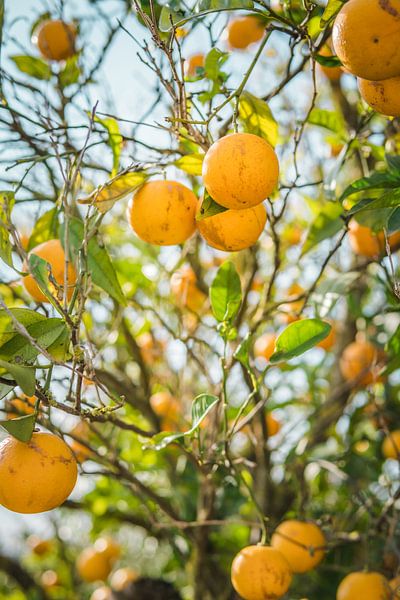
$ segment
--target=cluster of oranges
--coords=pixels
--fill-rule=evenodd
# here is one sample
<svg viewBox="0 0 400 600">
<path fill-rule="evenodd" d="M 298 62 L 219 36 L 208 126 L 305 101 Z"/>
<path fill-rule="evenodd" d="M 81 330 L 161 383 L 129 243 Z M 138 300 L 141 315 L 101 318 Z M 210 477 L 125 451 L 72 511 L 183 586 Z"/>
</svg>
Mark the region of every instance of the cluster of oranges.
<svg viewBox="0 0 400 600">
<path fill-rule="evenodd" d="M 335 20 L 332 33 L 333 46 L 338 57 L 347 71 L 357 76 L 360 92 L 363 98 L 374 110 L 385 115 L 395 117 L 400 116 L 400 47 L 398 42 L 400 34 L 400 0 L 385 1 L 381 0 L 349 0 L 342 7 Z"/>
</svg>

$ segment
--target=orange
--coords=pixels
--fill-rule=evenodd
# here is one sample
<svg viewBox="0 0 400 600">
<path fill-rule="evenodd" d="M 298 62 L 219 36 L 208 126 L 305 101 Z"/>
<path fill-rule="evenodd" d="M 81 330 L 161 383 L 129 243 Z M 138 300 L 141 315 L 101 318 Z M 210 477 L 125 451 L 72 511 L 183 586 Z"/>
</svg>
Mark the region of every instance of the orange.
<svg viewBox="0 0 400 600">
<path fill-rule="evenodd" d="M 397 577 L 393 579 L 389 582 L 391 590 L 394 592 L 394 599 L 392 600 L 396 600 L 400 599 L 400 576 Z"/>
<path fill-rule="evenodd" d="M 263 358 L 268 361 L 274 352 L 275 348 L 276 337 L 278 337 L 273 333 L 265 333 L 256 340 L 254 346 L 254 356 L 257 358 Z"/>
<path fill-rule="evenodd" d="M 161 359 L 164 353 L 165 349 L 165 344 L 164 342 L 153 337 L 150 332 L 145 332 L 140 335 L 136 340 L 143 358 L 144 362 L 150 364 Z"/>
<path fill-rule="evenodd" d="M 261 40 L 265 32 L 265 25 L 257 17 L 251 16 L 247 16 L 234 19 L 228 24 L 227 31 L 227 42 L 231 49 L 238 49 L 242 50 L 247 48 L 250 45 Z"/>
<path fill-rule="evenodd" d="M 389 433 L 385 438 L 382 445 L 382 452 L 385 458 L 389 458 L 393 459 L 398 460 L 400 456 L 400 428 L 399 430 L 395 430 Z"/>
<path fill-rule="evenodd" d="M 340 369 L 345 380 L 349 382 L 353 382 L 362 386 L 366 386 L 370 384 L 381 380 L 378 375 L 382 367 L 384 356 L 383 352 L 367 341 L 354 341 L 345 348 L 340 360 Z"/>
<path fill-rule="evenodd" d="M 125 568 L 121 568 L 115 571 L 112 575 L 110 579 L 110 583 L 113 590 L 118 592 L 122 591 L 132 582 L 136 581 L 139 576 L 137 572 L 130 568 L 126 567 Z"/>
<path fill-rule="evenodd" d="M 90 600 L 112 600 L 112 589 L 106 586 L 102 586 L 98 588 L 91 594 Z"/>
<path fill-rule="evenodd" d="M 119 544 L 109 536 L 104 536 L 106 537 L 101 537 L 96 540 L 94 544 L 94 549 L 99 553 L 103 554 L 106 558 L 112 562 L 116 560 L 120 556 L 121 552 L 121 548 Z"/>
<path fill-rule="evenodd" d="M 226 208 L 233 209 L 243 209 L 252 207 L 257 205 L 270 196 L 277 185 L 279 174 L 279 164 L 275 151 L 267 141 L 256 135 L 248 133 L 234 133 L 223 137 L 211 145 L 204 158 L 202 169 L 203 182 L 210 196 L 218 203 Z"/>
<path fill-rule="evenodd" d="M 29 443 L 23 443 L 10 436 L 6 437 L 0 444 L 0 504 L 15 512 L 32 514 L 51 510 L 62 504 L 71 493 L 75 485 L 77 477 L 77 465 L 70 449 L 64 441 L 51 433 L 38 432 L 33 434 Z"/>
<path fill-rule="evenodd" d="M 302 238 L 303 232 L 302 228 L 294 224 L 290 224 L 288 228 L 284 231 L 283 237 L 286 242 L 290 245 L 296 245 L 300 243 Z"/>
<path fill-rule="evenodd" d="M 280 551 L 285 556 L 293 573 L 303 573 L 311 570 L 317 566 L 322 560 L 324 556 L 324 549 L 315 550 L 319 548 L 326 546 L 325 536 L 319 527 L 314 523 L 295 520 L 288 520 L 281 523 L 276 529 L 271 539 L 271 546 Z"/>
<path fill-rule="evenodd" d="M 74 439 L 73 438 L 69 445 L 78 463 L 82 463 L 90 458 L 92 454 L 91 450 L 85 445 Z M 83 441 L 87 441 L 90 434 L 90 427 L 84 420 L 75 425 L 70 433 L 75 437 L 79 438 Z"/>
<path fill-rule="evenodd" d="M 174 296 L 179 306 L 186 307 L 190 310 L 197 313 L 202 309 L 207 299 L 206 295 L 196 286 L 197 278 L 192 268 L 188 266 L 184 266 L 173 274 L 170 282 L 172 295 Z"/>
<path fill-rule="evenodd" d="M 17 398 L 7 401 L 6 405 L 7 413 L 7 419 L 12 419 L 17 417 L 34 413 L 35 407 L 36 397 L 34 396 L 29 397 L 25 395 L 23 399 Z"/>
<path fill-rule="evenodd" d="M 20 242 L 23 249 L 26 250 L 27 250 L 29 242 L 30 236 L 29 234 L 21 232 L 19 235 Z"/>
<path fill-rule="evenodd" d="M 89 547 L 89 548 L 84 549 L 78 557 L 76 564 L 77 570 L 81 578 L 86 582 L 105 581 L 108 577 L 112 568 L 111 562 L 107 556 L 103 552 L 98 552 L 93 548 Z"/>
<path fill-rule="evenodd" d="M 325 338 L 317 344 L 317 347 L 324 349 L 326 351 L 330 351 L 334 345 L 336 341 L 336 329 L 335 325 L 331 323 L 331 330 L 327 337 Z"/>
<path fill-rule="evenodd" d="M 358 599 L 367 600 L 389 600 L 391 597 L 389 583 L 383 575 L 375 572 L 353 572 L 346 576 L 341 582 L 337 590 L 336 600 L 354 600 Z"/>
<path fill-rule="evenodd" d="M 128 218 L 131 226 L 139 238 L 150 244 L 163 246 L 180 244 L 187 240 L 194 232 L 196 227 L 195 218 L 197 199 L 193 192 L 181 183 L 174 181 L 160 181 L 147 182 L 133 195 L 128 208 Z"/>
<path fill-rule="evenodd" d="M 398 42 L 400 34 L 400 0 L 351 0 L 342 7 L 335 20 L 332 33 L 333 44 L 335 51 L 345 68 L 355 75 L 370 80 L 382 80 L 400 75 L 400 46 Z"/>
<path fill-rule="evenodd" d="M 272 437 L 278 433 L 280 431 L 281 427 L 281 423 L 274 417 L 272 413 L 268 412 L 266 415 L 266 421 L 267 427 L 268 437 Z"/>
<path fill-rule="evenodd" d="M 44 260 L 50 265 L 51 271 L 51 275 L 49 278 L 49 288 L 52 294 L 62 300 L 63 293 L 65 266 L 65 254 L 62 246 L 59 240 L 53 239 L 42 243 L 31 250 L 29 256 L 33 254 L 38 256 Z M 26 290 L 36 302 L 49 302 L 40 289 L 32 275 L 26 275 L 23 280 L 23 284 Z M 69 259 L 67 274 L 67 283 L 68 287 L 67 294 L 68 299 L 71 299 L 76 281 L 76 273 L 73 265 Z M 59 288 L 57 291 L 50 278 L 54 278 Z"/>
<path fill-rule="evenodd" d="M 261 235 L 264 229 L 267 218 L 266 209 L 262 203 L 257 206 L 241 210 L 228 210 L 203 219 L 198 222 L 198 228 L 201 235 L 209 245 L 219 250 L 230 252 L 239 251 L 253 246 Z"/>
<path fill-rule="evenodd" d="M 53 544 L 51 540 L 42 539 L 35 535 L 30 535 L 27 539 L 27 546 L 31 549 L 32 553 L 38 556 L 42 556 L 49 553 L 51 551 Z"/>
<path fill-rule="evenodd" d="M 236 556 L 233 561 L 231 571 L 231 576 L 232 584 L 237 593 L 245 600 L 274 600 L 279 598 L 285 594 L 289 588 L 292 578 L 292 573 L 285 557 L 277 550 L 269 546 L 254 545 L 243 548 Z"/>
<path fill-rule="evenodd" d="M 339 81 L 343 72 L 342 68 L 339 66 L 331 67 L 327 66 L 317 63 L 318 67 L 331 82 Z M 326 44 L 320 49 L 319 54 L 325 57 L 331 57 L 333 54 L 329 46 Z"/>
<path fill-rule="evenodd" d="M 297 313 L 302 309 L 304 304 L 304 300 L 298 300 L 290 302 L 284 303 L 279 307 L 284 311 L 280 316 L 283 321 L 289 323 L 293 322 L 297 320 Z M 296 283 L 293 283 L 286 292 L 288 301 L 298 296 L 302 295 L 305 291 L 303 287 Z"/>
<path fill-rule="evenodd" d="M 150 398 L 150 404 L 154 412 L 157 416 L 174 420 L 179 414 L 180 410 L 180 405 L 177 399 L 171 395 L 168 391 L 163 391 L 153 394 Z"/>
<path fill-rule="evenodd" d="M 64 22 L 60 20 L 45 20 L 39 27 L 35 34 L 36 42 L 40 52 L 45 59 L 58 61 L 65 60 L 71 57 L 75 54 L 75 49 L 76 27 L 72 24 Z"/>
<path fill-rule="evenodd" d="M 43 587 L 47 589 L 50 589 L 59 585 L 60 585 L 60 579 L 57 573 L 53 570 L 47 570 L 42 573 L 40 580 Z"/>
<path fill-rule="evenodd" d="M 396 76 L 382 81 L 371 81 L 359 78 L 358 81 L 358 85 L 360 93 L 363 99 L 377 112 L 387 116 L 398 117 L 400 116 L 400 76 Z"/>
<path fill-rule="evenodd" d="M 376 234 L 369 228 L 360 224 L 353 220 L 349 224 L 349 243 L 354 253 L 363 256 L 370 258 L 376 257 L 382 254 L 386 251 L 385 237 L 383 231 Z M 389 245 L 393 250 L 396 249 L 400 242 L 400 232 L 396 232 L 388 236 Z"/>
<path fill-rule="evenodd" d="M 185 62 L 185 73 L 186 77 L 193 78 L 199 75 L 197 68 L 204 68 L 205 62 L 205 58 L 204 54 L 198 53 L 200 54 L 195 54 L 189 57 Z"/>
</svg>

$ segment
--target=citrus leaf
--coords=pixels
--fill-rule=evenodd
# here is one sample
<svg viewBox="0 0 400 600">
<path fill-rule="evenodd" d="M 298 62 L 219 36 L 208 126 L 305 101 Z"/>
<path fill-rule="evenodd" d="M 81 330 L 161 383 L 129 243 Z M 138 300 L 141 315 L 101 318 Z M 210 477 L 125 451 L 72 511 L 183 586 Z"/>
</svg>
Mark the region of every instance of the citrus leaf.
<svg viewBox="0 0 400 600">
<path fill-rule="evenodd" d="M 0 257 L 4 262 L 10 266 L 12 266 L 12 247 L 10 242 L 9 229 L 12 210 L 15 202 L 14 193 L 11 191 L 0 191 Z"/>
<path fill-rule="evenodd" d="M 113 166 L 111 174 L 112 178 L 117 174 L 119 166 L 120 157 L 122 149 L 123 140 L 118 123 L 115 119 L 111 118 L 102 119 L 96 116 L 95 117 L 95 121 L 105 128 L 108 133 L 108 143 L 112 151 L 113 157 Z"/>
<path fill-rule="evenodd" d="M 78 64 L 79 55 L 77 54 L 67 59 L 64 67 L 59 74 L 59 83 L 62 89 L 68 86 L 78 82 L 81 71 Z M 97 120 L 97 116 L 95 119 Z"/>
<path fill-rule="evenodd" d="M 34 430 L 36 418 L 36 414 L 31 414 L 24 416 L 15 418 L 8 420 L 4 420 L 0 421 L 0 426 L 4 429 L 13 437 L 22 442 L 27 443 L 29 442 L 32 436 Z"/>
<path fill-rule="evenodd" d="M 250 364 L 249 359 L 251 343 L 251 334 L 247 334 L 246 336 L 237 348 L 234 353 L 234 358 L 240 362 L 246 369 L 250 369 Z"/>
<path fill-rule="evenodd" d="M 342 229 L 344 225 L 344 223 L 341 217 L 343 210 L 342 206 L 338 203 L 329 202 L 323 207 L 311 226 L 304 245 L 302 249 L 302 256 L 303 256 L 322 241 L 332 237 Z"/>
<path fill-rule="evenodd" d="M 32 310 L 21 308 L 10 308 L 9 311 L 14 318 L 22 325 L 27 328 L 36 323 L 47 320 L 45 316 Z M 17 332 L 11 316 L 4 310 L 0 310 L 0 348 L 13 337 L 14 337 Z"/>
<path fill-rule="evenodd" d="M 327 322 L 316 319 L 302 319 L 290 324 L 278 337 L 276 341 L 274 354 L 270 358 L 270 363 L 276 363 L 289 360 L 302 354 L 327 337 L 331 330 L 331 325 Z"/>
<path fill-rule="evenodd" d="M 58 318 L 44 318 L 44 319 L 30 325 L 26 326 L 26 328 L 31 337 L 36 340 L 37 344 L 41 347 L 46 349 L 54 343 L 62 333 L 66 326 L 63 320 Z M 0 357 L 8 361 L 18 358 L 20 362 L 27 363 L 35 359 L 39 352 L 36 348 L 32 346 L 28 339 L 16 331 L 13 336 L 0 346 Z"/>
<path fill-rule="evenodd" d="M 159 19 L 159 27 L 160 31 L 164 32 L 168 32 L 172 30 L 173 25 L 183 19 L 185 13 L 181 11 L 176 11 L 171 8 L 167 3 L 162 8 Z"/>
<path fill-rule="evenodd" d="M 400 187 L 400 177 L 395 175 L 394 173 L 386 172 L 374 172 L 371 176 L 362 178 L 357 180 L 348 186 L 341 195 L 339 199 L 341 202 L 348 197 L 356 193 L 372 190 L 385 189 L 394 189 Z"/>
<path fill-rule="evenodd" d="M 239 276 L 232 262 L 226 261 L 219 268 L 210 288 L 210 300 L 214 316 L 219 322 L 229 321 L 237 314 L 242 300 L 241 285 Z"/>
<path fill-rule="evenodd" d="M 339 112 L 322 109 L 314 108 L 311 112 L 307 120 L 307 122 L 313 125 L 319 126 L 334 132 L 338 134 L 345 135 L 346 131 L 345 126 L 342 115 Z"/>
<path fill-rule="evenodd" d="M 191 175 L 197 176 L 201 176 L 202 172 L 202 165 L 204 158 L 204 154 L 192 154 L 183 156 L 176 160 L 173 164 L 178 168 Z"/>
<path fill-rule="evenodd" d="M 138 171 L 136 172 L 124 173 L 117 176 L 95 189 L 88 197 L 77 200 L 81 204 L 95 204 L 98 210 L 103 213 L 107 211 L 113 206 L 115 202 L 123 198 L 127 195 L 134 192 L 138 188 L 145 183 L 149 175 L 144 171 Z"/>
<path fill-rule="evenodd" d="M 212 48 L 206 56 L 204 66 L 205 73 L 207 78 L 213 81 L 217 81 L 221 74 L 221 66 L 225 63 L 229 56 L 229 52 L 224 52 L 216 48 Z"/>
<path fill-rule="evenodd" d="M 15 388 L 15 385 L 13 384 L 7 385 L 4 383 L 0 383 L 0 400 L 4 398 L 11 390 Z M 7 379 L 8 380 L 9 378 L 3 376 L 3 379 Z"/>
<path fill-rule="evenodd" d="M 58 229 L 59 225 L 58 216 L 58 211 L 57 206 L 42 214 L 36 222 L 29 239 L 28 246 L 28 250 L 29 250 L 42 243 L 58 237 Z"/>
<path fill-rule="evenodd" d="M 325 28 L 328 23 L 335 18 L 338 13 L 341 9 L 345 1 L 346 0 L 329 0 L 322 15 L 320 25 L 321 29 Z"/>
<path fill-rule="evenodd" d="M 209 192 L 205 191 L 201 205 L 196 215 L 196 221 L 200 221 L 204 219 L 226 211 L 228 209 L 216 203 L 213 199 L 208 193 Z"/>
<path fill-rule="evenodd" d="M 195 398 L 192 404 L 192 427 L 188 430 L 184 432 L 162 432 L 152 437 L 145 447 L 150 448 L 157 451 L 163 449 L 171 443 L 192 435 L 199 427 L 202 422 L 212 409 L 219 401 L 219 397 L 209 394 L 201 394 Z"/>
<path fill-rule="evenodd" d="M 367 211 L 377 211 L 377 215 L 382 212 L 383 209 L 396 208 L 400 206 L 400 188 L 397 189 L 389 190 L 377 199 L 365 199 L 361 201 L 351 208 L 347 213 L 347 215 L 353 215 L 357 213 L 363 213 Z M 388 213 L 387 217 L 390 215 Z"/>
<path fill-rule="evenodd" d="M 114 298 L 115 301 L 125 306 L 126 302 L 113 265 L 107 251 L 104 246 L 100 245 L 96 237 L 91 237 L 87 245 L 87 267 L 92 279 L 93 283 L 98 286 Z M 84 226 L 82 221 L 74 217 L 68 221 L 69 235 L 68 237 L 72 254 L 77 257 L 78 253 L 83 245 L 84 235 Z M 61 240 L 64 240 L 64 225 L 62 225 Z"/>
<path fill-rule="evenodd" d="M 10 374 L 17 383 L 24 393 L 29 396 L 33 396 L 35 391 L 35 367 L 30 367 L 22 366 L 11 363 L 5 361 L 0 359 L 0 367 L 5 368 L 6 373 Z"/>
<path fill-rule="evenodd" d="M 315 61 L 324 66 L 329 67 L 335 67 L 342 66 L 342 64 L 340 60 L 337 56 L 333 55 L 329 56 L 325 56 L 321 54 L 315 54 L 314 57 Z"/>
<path fill-rule="evenodd" d="M 248 92 L 243 92 L 240 97 L 238 106 L 239 110 L 238 114 L 238 118 L 245 132 L 257 135 L 265 139 L 274 147 L 278 140 L 278 125 L 267 103 L 261 99 Z"/>
<path fill-rule="evenodd" d="M 41 80 L 48 80 L 52 77 L 52 72 L 50 67 L 48 63 L 41 59 L 32 56 L 22 55 L 15 55 L 10 57 L 20 71 L 29 75 L 34 78 Z"/>
<path fill-rule="evenodd" d="M 46 297 L 50 303 L 57 308 L 57 304 L 54 296 L 49 289 L 54 288 L 54 287 L 49 278 L 49 274 L 51 273 L 51 267 L 49 263 L 45 260 L 34 254 L 30 254 L 28 260 L 29 268 L 30 272 L 34 278 L 38 286 L 42 292 Z"/>
</svg>

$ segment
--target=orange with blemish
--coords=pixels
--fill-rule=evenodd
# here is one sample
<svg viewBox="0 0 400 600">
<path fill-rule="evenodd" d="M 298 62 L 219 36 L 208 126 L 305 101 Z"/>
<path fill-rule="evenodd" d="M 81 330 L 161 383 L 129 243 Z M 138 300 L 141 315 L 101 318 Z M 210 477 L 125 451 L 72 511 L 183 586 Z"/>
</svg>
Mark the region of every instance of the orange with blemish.
<svg viewBox="0 0 400 600">
<path fill-rule="evenodd" d="M 279 174 L 279 163 L 275 151 L 267 141 L 259 136 L 248 133 L 234 133 L 221 138 L 211 146 L 206 154 L 203 162 L 202 173 L 204 184 L 211 197 L 218 203 L 228 209 L 243 209 L 252 207 L 257 205 L 270 196 L 277 186 Z"/>
<path fill-rule="evenodd" d="M 290 566 L 291 570 L 295 573 L 304 573 L 316 567 L 322 560 L 324 556 L 324 548 L 326 545 L 326 539 L 321 529 L 314 523 L 295 520 L 288 520 L 281 523 L 276 529 L 271 539 L 271 545 L 285 556 Z"/>
<path fill-rule="evenodd" d="M 243 548 L 236 556 L 233 561 L 231 571 L 231 578 L 232 584 L 237 593 L 245 600 L 275 600 L 282 597 L 288 590 L 292 580 L 292 573 L 290 569 L 289 564 L 281 552 L 269 546 L 254 545 Z"/>
<path fill-rule="evenodd" d="M 6 437 L 0 445 L 0 504 L 15 512 L 31 514 L 51 510 L 62 504 L 71 493 L 75 485 L 77 477 L 77 466 L 76 461 L 70 449 L 64 441 L 51 433 L 38 432 L 33 434 L 29 443 L 21 442 L 10 436 Z"/>
<path fill-rule="evenodd" d="M 388 580 L 381 574 L 374 572 L 353 572 L 346 576 L 341 582 L 337 590 L 336 600 L 389 600 L 392 596 Z"/>
<path fill-rule="evenodd" d="M 371 81 L 359 78 L 358 81 L 358 85 L 360 93 L 363 99 L 377 112 L 387 116 L 398 117 L 400 116 L 400 76 L 399 76 L 380 81 Z"/>
</svg>

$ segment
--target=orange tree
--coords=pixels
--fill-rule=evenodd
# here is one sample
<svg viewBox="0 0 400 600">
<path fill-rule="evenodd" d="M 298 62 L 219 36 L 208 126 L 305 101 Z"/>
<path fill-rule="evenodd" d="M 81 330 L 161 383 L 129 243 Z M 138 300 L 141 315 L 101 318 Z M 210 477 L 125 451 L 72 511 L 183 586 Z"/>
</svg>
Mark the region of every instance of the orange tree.
<svg viewBox="0 0 400 600">
<path fill-rule="evenodd" d="M 15 557 L 7 540 L 0 541 L 0 597 L 73 599 L 144 598 L 145 586 L 151 598 L 167 598 L 166 584 L 156 593 L 155 578 L 170 580 L 183 598 L 265 600 L 272 598 L 393 598 L 400 555 L 398 518 L 400 429 L 398 368 L 400 352 L 398 258 L 400 219 L 400 184 L 398 80 L 400 76 L 399 1 L 227 0 L 114 2 L 109 10 L 94 0 L 72 14 L 67 2 L 61 2 L 30 24 L 33 39 L 14 39 L 14 21 L 1 4 L 3 21 L 1 129 L 3 165 L 0 217 L 0 387 L 3 416 L 0 450 L 0 503 L 12 512 L 36 513 L 63 504 L 49 518 L 53 539 L 32 539 Z M 124 116 L 92 98 L 107 96 L 106 61 L 116 37 L 123 46 L 122 61 L 136 60 L 149 105 Z M 75 460 L 79 463 L 78 483 L 71 499 L 65 500 L 75 482 Z M 92 31 L 100 32 L 94 45 L 89 42 Z M 115 94 L 136 94 L 123 88 Z"/>
</svg>

